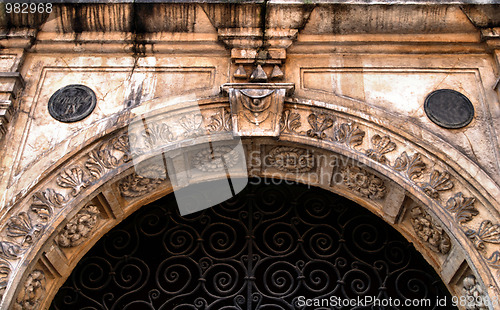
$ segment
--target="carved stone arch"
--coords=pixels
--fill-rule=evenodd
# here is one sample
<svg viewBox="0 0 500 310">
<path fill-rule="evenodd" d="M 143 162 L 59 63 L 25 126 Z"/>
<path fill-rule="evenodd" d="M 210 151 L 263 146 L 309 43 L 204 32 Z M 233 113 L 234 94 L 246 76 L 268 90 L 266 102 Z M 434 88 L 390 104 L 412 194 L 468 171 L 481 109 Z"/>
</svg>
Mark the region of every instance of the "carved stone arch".
<svg viewBox="0 0 500 310">
<path fill-rule="evenodd" d="M 343 109 L 339 105 L 289 98 L 285 103 L 281 117 L 279 139 L 245 136 L 242 141 L 247 155 L 259 157 L 247 159 L 247 167 L 250 175 L 282 178 L 325 188 L 355 201 L 383 218 L 410 240 L 437 271 L 452 293 L 462 294 L 462 287 L 471 288 L 471 274 L 476 280 L 472 280 L 491 296 L 498 294 L 498 276 L 495 269 L 499 267 L 497 247 L 500 222 L 495 202 L 482 194 L 488 192 L 494 196 L 497 189 L 478 171 L 484 186 L 474 183 L 459 167 L 465 163 L 459 156 L 452 162 L 422 146 L 418 138 L 396 134 L 386 122 L 370 115 Z M 77 262 L 99 237 L 141 206 L 172 191 L 170 180 L 160 176 L 145 177 L 133 173 L 134 165 L 145 163 L 154 156 L 167 151 L 183 150 L 181 155 L 202 150 L 199 146 L 210 142 L 218 145 L 233 140 L 232 128 L 227 117 L 230 113 L 228 100 L 222 97 L 161 107 L 161 99 L 144 105 L 159 107 L 145 115 L 138 109 L 123 117 L 112 127 L 75 150 L 43 174 L 43 178 L 29 188 L 11 204 L 1 231 L 2 279 L 5 285 L 1 308 L 23 310 L 23 305 L 46 306 Z M 284 166 L 271 158 L 281 153 L 296 153 L 311 160 L 297 166 Z M 143 122 L 143 117 L 162 127 L 144 135 L 146 128 L 128 125 Z M 333 176 L 333 171 L 340 174 L 339 182 L 333 183 L 332 178 L 308 179 L 311 174 Z M 141 136 L 139 152 L 131 155 L 130 140 Z M 201 119 L 193 115 L 193 106 L 200 106 Z M 332 164 L 328 156 L 333 156 L 347 164 Z M 151 134 L 158 135 L 156 140 L 146 141 Z M 137 121 L 132 120 L 136 114 L 141 116 Z"/>
</svg>

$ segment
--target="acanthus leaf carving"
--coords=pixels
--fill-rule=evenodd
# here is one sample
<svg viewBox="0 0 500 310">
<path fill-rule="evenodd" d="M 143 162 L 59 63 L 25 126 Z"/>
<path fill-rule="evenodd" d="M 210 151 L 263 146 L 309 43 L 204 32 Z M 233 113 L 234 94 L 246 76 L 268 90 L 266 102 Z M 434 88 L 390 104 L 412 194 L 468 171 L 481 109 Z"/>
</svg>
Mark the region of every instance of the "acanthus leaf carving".
<svg viewBox="0 0 500 310">
<path fill-rule="evenodd" d="M 429 178 L 429 182 L 425 182 L 419 183 L 419 185 L 429 197 L 436 199 L 439 198 L 439 192 L 448 190 L 452 188 L 453 184 L 451 180 L 448 172 L 442 172 L 442 173 L 437 170 L 433 170 Z"/>
<path fill-rule="evenodd" d="M 193 114 L 184 115 L 179 121 L 180 125 L 186 130 L 184 134 L 184 137 L 189 138 L 191 138 L 199 136 L 205 134 L 205 131 L 202 125 L 203 123 L 203 116 L 200 114 L 195 113 Z"/>
<path fill-rule="evenodd" d="M 56 183 L 60 186 L 64 188 L 68 188 L 72 189 L 71 194 L 73 196 L 77 196 L 83 188 L 86 188 L 91 182 L 85 178 L 84 172 L 81 168 L 77 167 L 71 167 L 73 168 L 68 168 L 61 172 L 57 178 Z"/>
<path fill-rule="evenodd" d="M 58 245 L 62 247 L 73 247 L 77 246 L 83 242 L 88 238 L 91 233 L 95 229 L 98 219 L 100 213 L 98 208 L 93 205 L 87 205 L 80 210 L 65 226 L 61 232 L 58 235 L 55 240 Z"/>
<path fill-rule="evenodd" d="M 392 142 L 390 137 L 386 135 L 382 137 L 376 133 L 371 139 L 372 144 L 374 148 L 366 150 L 367 156 L 372 159 L 383 164 L 388 164 L 388 160 L 385 155 L 386 154 L 396 149 L 396 143 Z"/>
<path fill-rule="evenodd" d="M 130 142 L 131 136 L 128 134 L 121 134 L 111 140 L 111 144 L 113 148 L 114 149 L 119 151 L 123 153 L 123 155 L 121 159 L 123 162 L 129 162 L 132 158 L 131 159 L 130 148 Z"/>
<path fill-rule="evenodd" d="M 457 222 L 461 223 L 470 221 L 475 216 L 479 214 L 479 212 L 474 206 L 475 198 L 471 197 L 466 197 L 460 192 L 453 196 L 454 197 L 449 198 L 446 204 L 446 209 L 451 212 L 456 213 L 456 218 Z"/>
<path fill-rule="evenodd" d="M 324 113 L 312 113 L 307 117 L 307 121 L 311 127 L 307 132 L 308 136 L 313 138 L 324 139 L 327 137 L 325 132 L 328 128 L 332 127 L 335 122 L 334 117 Z"/>
<path fill-rule="evenodd" d="M 410 210 L 411 217 L 410 221 L 414 230 L 418 237 L 420 239 L 428 245 L 429 245 L 430 249 L 437 253 L 446 254 L 450 251 L 451 247 L 451 242 L 449 237 L 443 229 L 439 225 L 435 224 L 430 215 L 426 212 L 420 206 L 416 206 Z"/>
<path fill-rule="evenodd" d="M 122 196 L 130 198 L 139 197 L 147 193 L 156 189 L 162 182 L 162 178 L 148 178 L 134 173 L 129 175 L 122 180 L 119 185 L 120 192 Z"/>
<path fill-rule="evenodd" d="M 289 133 L 295 133 L 298 128 L 300 128 L 301 124 L 300 118 L 301 118 L 300 114 L 291 111 L 291 110 L 288 109 L 283 112 L 281 119 L 280 117 L 280 133 L 288 132 Z"/>
<path fill-rule="evenodd" d="M 45 294 L 46 278 L 44 272 L 40 270 L 34 270 L 30 274 L 26 280 L 22 289 L 16 301 L 15 310 L 34 310 L 38 308 L 40 300 L 42 299 L 44 292 Z"/>
<path fill-rule="evenodd" d="M 410 158 L 404 150 L 399 157 L 395 160 L 394 169 L 398 171 L 406 171 L 406 174 L 409 179 L 414 181 L 416 179 L 421 176 L 423 172 L 426 168 L 426 164 L 422 161 L 422 157 L 420 153 L 414 153 Z"/>
<path fill-rule="evenodd" d="M 162 146 L 166 143 L 174 141 L 174 136 L 170 129 L 168 125 L 164 123 L 158 123 L 154 122 L 149 124 L 145 130 L 142 134 L 145 144 L 147 150 L 151 150 Z"/>
<path fill-rule="evenodd" d="M 328 138 L 324 131 L 332 127 L 335 121 L 333 116 L 329 115 L 325 113 L 311 113 L 307 119 L 312 129 L 307 130 L 307 135 L 314 138 L 323 139 Z"/>
<path fill-rule="evenodd" d="M 85 162 L 85 166 L 90 172 L 90 173 L 94 179 L 99 179 L 106 169 L 111 169 L 119 165 L 118 159 L 112 155 L 110 150 L 106 148 L 106 144 L 103 144 L 98 148 L 91 151 L 88 153 L 89 159 Z"/>
<path fill-rule="evenodd" d="M 27 244 L 32 244 L 37 237 L 41 234 L 44 229 L 44 226 L 40 224 L 33 225 L 31 220 L 29 216 L 26 212 L 21 212 L 16 216 L 11 217 L 7 225 L 7 235 L 11 237 L 23 237 L 22 245 Z"/>
<path fill-rule="evenodd" d="M 5 259 L 16 259 L 18 258 L 23 254 L 25 250 L 19 245 L 15 243 L 4 241 L 0 241 L 0 257 L 4 258 Z"/>
<path fill-rule="evenodd" d="M 363 197 L 366 197 L 372 199 L 382 199 L 386 196 L 387 190 L 385 184 L 383 180 L 377 176 L 357 166 L 348 165 L 341 168 L 340 171 L 344 184 L 350 189 L 358 193 Z"/>
<path fill-rule="evenodd" d="M 335 129 L 334 134 L 334 140 L 338 142 L 343 143 L 352 148 L 361 145 L 365 136 L 365 132 L 356 125 L 349 123 L 343 123 Z"/>
<path fill-rule="evenodd" d="M 269 165 L 280 170 L 288 172 L 309 172 L 315 168 L 315 156 L 306 149 L 291 147 L 284 146 L 280 146 L 272 149 L 266 157 Z"/>
<path fill-rule="evenodd" d="M 500 244 L 500 225 L 494 224 L 489 220 L 483 220 L 480 226 L 477 230 L 468 229 L 465 233 L 468 237 L 474 244 L 478 250 L 485 250 L 485 242 L 487 243 Z"/>
<path fill-rule="evenodd" d="M 63 195 L 56 192 L 52 189 L 48 188 L 44 191 L 36 192 L 33 196 L 33 201 L 30 207 L 30 210 L 39 216 L 43 220 L 48 220 L 52 215 L 54 211 L 54 208 L 61 208 L 66 204 L 66 199 Z"/>
<path fill-rule="evenodd" d="M 225 108 L 223 108 L 218 112 L 211 116 L 210 117 L 210 122 L 207 127 L 210 132 L 227 131 L 232 131 L 232 126 L 231 115 L 229 110 Z"/>
</svg>

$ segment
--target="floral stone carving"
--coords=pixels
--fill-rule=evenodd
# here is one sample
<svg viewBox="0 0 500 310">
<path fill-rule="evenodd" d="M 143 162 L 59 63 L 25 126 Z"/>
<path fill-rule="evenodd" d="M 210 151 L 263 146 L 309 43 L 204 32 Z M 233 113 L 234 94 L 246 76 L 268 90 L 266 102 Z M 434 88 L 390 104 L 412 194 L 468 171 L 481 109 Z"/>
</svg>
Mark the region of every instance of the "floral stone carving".
<svg viewBox="0 0 500 310">
<path fill-rule="evenodd" d="M 17 299 L 17 303 L 15 305 L 15 310 L 33 310 L 38 308 L 39 302 L 43 296 L 44 292 L 45 292 L 46 280 L 45 274 L 40 270 L 34 270 L 28 277 L 25 282 L 22 290 Z"/>
<path fill-rule="evenodd" d="M 56 238 L 55 240 L 58 245 L 62 247 L 73 247 L 77 246 L 83 242 L 89 236 L 96 226 L 98 219 L 99 211 L 97 207 L 92 205 L 88 205 L 83 208 L 67 223 L 63 229 Z"/>
<path fill-rule="evenodd" d="M 385 197 L 387 190 L 383 180 L 377 176 L 358 166 L 347 165 L 347 166 L 341 168 L 340 171 L 342 178 L 344 184 L 350 189 L 356 192 L 363 197 L 374 199 L 382 199 Z"/>
<path fill-rule="evenodd" d="M 411 223 L 415 232 L 419 238 L 424 242 L 434 251 L 442 254 L 446 254 L 450 251 L 451 247 L 451 242 L 449 237 L 442 228 L 434 223 L 430 215 L 424 211 L 421 207 L 418 206 L 411 209 Z"/>
<path fill-rule="evenodd" d="M 463 281 L 463 285 L 462 294 L 465 298 L 467 303 L 465 306 L 465 310 L 487 310 L 488 308 L 484 302 L 486 299 L 483 288 L 481 286 L 473 275 L 468 275 L 470 276 L 465 277 Z"/>
<path fill-rule="evenodd" d="M 194 156 L 193 161 L 193 166 L 198 169 L 202 171 L 208 171 L 212 172 L 219 171 L 224 171 L 224 169 L 232 168 L 240 161 L 241 157 L 238 151 L 228 146 L 218 146 L 211 149 L 205 149 L 199 152 Z"/>
<path fill-rule="evenodd" d="M 315 168 L 315 157 L 306 149 L 282 146 L 271 149 L 267 157 L 267 164 L 273 167 L 282 171 L 289 172 L 309 172 Z"/>
<path fill-rule="evenodd" d="M 151 191 L 155 190 L 162 182 L 162 178 L 151 178 L 143 176 L 134 173 L 129 175 L 122 180 L 119 185 L 119 189 L 122 196 L 125 197 L 131 198 L 135 197 L 139 197 L 146 194 Z"/>
</svg>

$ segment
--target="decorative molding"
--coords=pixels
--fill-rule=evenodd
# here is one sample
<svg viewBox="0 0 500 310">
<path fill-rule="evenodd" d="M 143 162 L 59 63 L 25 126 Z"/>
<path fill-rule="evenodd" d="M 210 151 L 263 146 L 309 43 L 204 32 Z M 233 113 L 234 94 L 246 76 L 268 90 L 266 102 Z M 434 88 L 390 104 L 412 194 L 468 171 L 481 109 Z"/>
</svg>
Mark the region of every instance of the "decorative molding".
<svg viewBox="0 0 500 310">
<path fill-rule="evenodd" d="M 460 192 L 453 196 L 454 197 L 449 198 L 446 204 L 446 209 L 452 213 L 456 213 L 455 217 L 456 217 L 457 222 L 462 223 L 470 221 L 475 216 L 479 214 L 479 212 L 474 206 L 475 198 L 471 197 L 466 197 Z"/>
<path fill-rule="evenodd" d="M 64 188 L 69 188 L 72 190 L 71 193 L 72 196 L 77 196 L 83 188 L 85 188 L 90 184 L 89 180 L 85 178 L 85 174 L 83 170 L 79 167 L 74 167 L 65 169 L 64 171 L 60 173 L 56 181 L 58 185 Z"/>
<path fill-rule="evenodd" d="M 43 231 L 45 227 L 40 224 L 35 224 L 34 226 L 27 212 L 21 212 L 16 216 L 10 218 L 7 224 L 7 235 L 11 237 L 23 237 L 22 245 L 31 245 L 40 235 Z"/>
<path fill-rule="evenodd" d="M 0 140 L 6 135 L 7 131 L 7 126 L 11 119 L 13 115 L 15 102 L 19 100 L 22 92 L 25 86 L 25 82 L 20 73 L 18 72 L 0 72 L 0 85 L 2 85 L 0 92 Z"/>
<path fill-rule="evenodd" d="M 164 123 L 158 123 L 154 122 L 147 125 L 147 127 L 142 134 L 146 148 L 146 150 L 151 150 L 162 146 L 166 143 L 174 141 L 174 136 L 168 125 Z"/>
<path fill-rule="evenodd" d="M 376 133 L 371 139 L 372 144 L 374 148 L 366 150 L 366 155 L 370 158 L 374 160 L 383 164 L 389 164 L 388 160 L 385 155 L 386 154 L 396 149 L 396 143 L 392 142 L 390 137 L 386 135 L 382 137 Z"/>
<path fill-rule="evenodd" d="M 426 164 L 422 160 L 422 155 L 419 153 L 414 153 L 410 158 L 404 150 L 399 157 L 395 160 L 394 169 L 398 171 L 405 172 L 408 179 L 413 181 L 422 175 L 423 172 L 426 168 Z"/>
<path fill-rule="evenodd" d="M 231 114 L 229 110 L 225 108 L 223 108 L 218 112 L 213 115 L 210 116 L 210 122 L 207 127 L 210 133 L 211 132 L 228 131 L 232 131 L 232 129 Z"/>
<path fill-rule="evenodd" d="M 79 245 L 83 242 L 88 238 L 95 228 L 97 223 L 100 212 L 96 206 L 92 205 L 87 205 L 80 210 L 65 226 L 55 239 L 55 241 L 59 246 L 64 247 L 74 247 Z"/>
<path fill-rule="evenodd" d="M 429 182 L 425 182 L 419 183 L 419 185 L 427 195 L 434 199 L 439 199 L 439 192 L 448 190 L 453 187 L 453 183 L 450 176 L 448 172 L 442 172 L 442 173 L 437 170 L 433 170 L 429 177 Z"/>
<path fill-rule="evenodd" d="M 121 134 L 111 139 L 111 144 L 114 150 L 116 150 L 123 153 L 123 155 L 121 159 L 123 162 L 127 162 L 131 160 L 130 147 L 130 135 L 128 134 Z"/>
<path fill-rule="evenodd" d="M 6 241 L 1 241 L 0 244 L 0 257 L 4 258 L 5 259 L 17 259 L 26 251 L 21 246 L 15 243 L 10 242 Z"/>
<path fill-rule="evenodd" d="M 326 113 L 314 113 L 314 112 L 309 115 L 307 119 L 311 129 L 307 131 L 307 135 L 314 138 L 323 139 L 328 138 L 324 131 L 332 127 L 335 121 L 334 117 Z"/>
<path fill-rule="evenodd" d="M 33 201 L 30 207 L 31 211 L 39 216 L 42 220 L 47 221 L 52 217 L 55 208 L 60 209 L 66 204 L 67 200 L 63 195 L 56 192 L 52 189 L 49 188 L 44 191 L 36 192 L 33 196 Z"/>
<path fill-rule="evenodd" d="M 353 149 L 357 146 L 361 145 L 365 136 L 365 132 L 358 127 L 358 126 L 351 123 L 341 123 L 334 131 L 334 135 L 333 140 L 337 142 L 342 143 L 349 147 Z"/>
<path fill-rule="evenodd" d="M 43 296 L 45 292 L 46 282 L 46 278 L 44 272 L 40 270 L 33 270 L 28 277 L 24 283 L 23 289 L 18 296 L 17 301 L 15 305 L 15 310 L 33 310 L 38 309 L 39 303 Z"/>
<path fill-rule="evenodd" d="M 119 164 L 118 160 L 111 154 L 111 150 L 103 143 L 100 147 L 89 152 L 89 159 L 86 161 L 85 166 L 90 172 L 93 179 L 98 179 L 103 173 L 106 169 L 111 169 L 115 167 Z"/>
<path fill-rule="evenodd" d="M 430 249 L 437 253 L 446 254 L 450 251 L 451 247 L 451 242 L 449 237 L 442 228 L 438 225 L 436 225 L 431 217 L 428 213 L 424 211 L 422 207 L 418 206 L 412 208 L 410 212 L 411 217 L 410 221 L 416 234 L 422 241 L 428 245 Z"/>
<path fill-rule="evenodd" d="M 301 120 L 300 122 L 301 117 L 300 114 L 292 112 L 291 110 L 287 109 L 286 111 L 285 109 L 280 120 L 280 133 L 297 133 L 297 129 L 301 127 Z"/>
<path fill-rule="evenodd" d="M 494 224 L 489 220 L 483 220 L 478 229 L 476 230 L 469 229 L 465 233 L 474 244 L 478 250 L 485 250 L 485 242 L 488 243 L 500 244 L 500 225 Z"/>
<path fill-rule="evenodd" d="M 343 183 L 351 190 L 357 192 L 360 196 L 372 199 L 383 199 L 387 193 L 387 189 L 383 180 L 377 176 L 360 167 L 351 165 L 347 165 L 340 168 L 340 172 L 342 176 Z"/>
<path fill-rule="evenodd" d="M 271 149 L 266 157 L 268 165 L 282 171 L 299 173 L 308 172 L 312 171 L 315 167 L 315 156 L 306 149 L 291 147 L 281 146 Z"/>
<path fill-rule="evenodd" d="M 203 117 L 201 114 L 195 113 L 191 113 L 193 114 L 187 114 L 183 116 L 179 119 L 179 123 L 185 130 L 183 136 L 187 138 L 192 138 L 206 134 L 205 133 L 205 129 L 206 128 L 202 127 L 203 123 Z"/>
<path fill-rule="evenodd" d="M 192 166 L 197 169 L 202 171 L 209 172 L 224 171 L 227 169 L 234 167 L 237 163 L 241 161 L 241 156 L 235 149 L 228 146 L 216 146 L 216 147 L 204 149 L 200 151 L 193 157 Z"/>
</svg>

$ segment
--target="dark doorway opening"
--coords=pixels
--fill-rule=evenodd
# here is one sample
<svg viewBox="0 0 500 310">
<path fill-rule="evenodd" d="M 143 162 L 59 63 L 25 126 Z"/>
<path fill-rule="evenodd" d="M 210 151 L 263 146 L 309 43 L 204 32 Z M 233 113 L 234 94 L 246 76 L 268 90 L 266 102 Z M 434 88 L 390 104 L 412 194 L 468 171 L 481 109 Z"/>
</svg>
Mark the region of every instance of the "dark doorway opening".
<svg viewBox="0 0 500 310">
<path fill-rule="evenodd" d="M 117 226 L 99 241 L 80 261 L 54 299 L 50 309 L 104 309 L 135 310 L 210 309 L 267 310 L 290 309 L 457 309 L 450 307 L 438 307 L 435 300 L 446 298 L 449 306 L 451 296 L 435 272 L 409 242 L 385 222 L 355 203 L 325 190 L 273 180 L 252 180 L 245 190 L 232 199 L 206 210 L 183 217 L 179 216 L 173 195 L 169 195 L 142 208 Z M 409 300 L 414 306 L 404 305 Z"/>
</svg>

